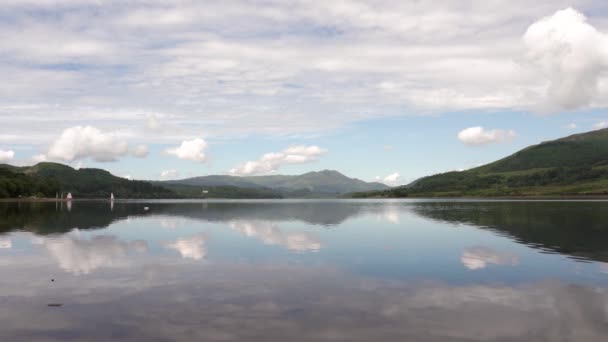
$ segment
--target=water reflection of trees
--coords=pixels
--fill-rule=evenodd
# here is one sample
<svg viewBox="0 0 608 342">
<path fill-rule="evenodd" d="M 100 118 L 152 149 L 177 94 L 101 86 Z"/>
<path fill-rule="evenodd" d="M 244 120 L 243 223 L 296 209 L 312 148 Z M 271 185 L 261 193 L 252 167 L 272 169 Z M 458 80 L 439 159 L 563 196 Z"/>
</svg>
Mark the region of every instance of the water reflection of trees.
<svg viewBox="0 0 608 342">
<path fill-rule="evenodd" d="M 119 220 L 147 215 L 158 215 L 214 222 L 265 222 L 269 224 L 293 221 L 322 226 L 338 225 L 353 217 L 366 214 L 384 217 L 388 221 L 399 225 L 399 215 L 409 213 L 428 219 L 455 224 L 465 224 L 492 231 L 533 247 L 564 254 L 577 258 L 608 261 L 608 202 L 500 202 L 496 201 L 474 202 L 455 201 L 449 202 L 403 202 L 399 203 L 339 201 L 213 202 L 165 203 L 117 202 L 112 209 L 110 202 L 80 202 L 76 201 L 71 212 L 61 203 L 24 202 L 20 203 L 10 202 L 0 203 L 0 233 L 23 229 L 41 235 L 67 232 L 75 228 L 84 229 L 104 228 Z"/>
<path fill-rule="evenodd" d="M 336 202 L 284 202 L 280 203 L 264 202 L 247 202 L 185 203 L 152 203 L 126 202 L 122 203 L 98 202 L 74 202 L 72 210 L 67 210 L 66 203 L 34 202 L 6 202 L 0 204 L 0 233 L 15 230 L 23 230 L 41 234 L 50 234 L 67 232 L 75 228 L 84 229 L 103 228 L 118 220 L 145 215 L 159 215 L 185 217 L 191 219 L 210 221 L 227 222 L 237 220 L 274 221 L 301 221 L 309 224 L 329 226 L 339 224 L 362 211 L 362 206 L 356 203 Z M 150 210 L 144 210 L 145 205 Z"/>
<path fill-rule="evenodd" d="M 499 234 L 504 235 L 524 244 L 550 252 L 562 253 L 577 258 L 604 261 L 608 261 L 608 202 L 521 202 L 438 202 L 416 203 L 413 207 L 414 212 L 418 215 L 438 221 L 456 224 L 464 224 L 494 231 Z"/>
</svg>

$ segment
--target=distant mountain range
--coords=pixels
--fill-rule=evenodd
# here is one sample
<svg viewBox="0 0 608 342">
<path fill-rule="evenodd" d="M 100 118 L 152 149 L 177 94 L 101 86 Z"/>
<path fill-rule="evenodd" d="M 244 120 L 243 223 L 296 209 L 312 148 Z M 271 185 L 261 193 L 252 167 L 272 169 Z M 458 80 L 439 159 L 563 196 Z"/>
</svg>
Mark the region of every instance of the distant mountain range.
<svg viewBox="0 0 608 342">
<path fill-rule="evenodd" d="M 449 172 L 422 178 L 406 186 L 398 187 L 383 191 L 367 192 L 352 194 L 352 197 L 444 197 L 477 196 L 553 196 L 576 195 L 608 195 L 608 129 L 603 129 L 545 142 L 526 148 L 498 161 L 462 172 Z"/>
<path fill-rule="evenodd" d="M 224 175 L 216 175 L 197 177 L 180 180 L 153 182 L 154 184 L 164 186 L 179 193 L 184 193 L 189 190 L 188 187 L 197 187 L 199 191 L 228 186 L 243 189 L 253 189 L 276 194 L 282 197 L 335 197 L 354 192 L 381 190 L 390 189 L 385 184 L 374 182 L 367 182 L 354 178 L 350 178 L 335 170 L 324 170 L 316 172 L 310 172 L 300 175 L 276 175 L 243 177 Z"/>
<path fill-rule="evenodd" d="M 199 177 L 172 181 L 136 181 L 118 177 L 102 169 L 87 168 L 75 169 L 69 166 L 57 163 L 42 162 L 33 166 L 19 167 L 0 163 L 0 198 L 35 197 L 54 197 L 58 194 L 71 192 L 75 198 L 109 198 L 111 192 L 118 198 L 320 198 L 337 197 L 351 192 L 389 189 L 386 185 L 379 183 L 369 183 L 356 179 L 347 177 L 336 171 L 327 170 L 292 176 L 281 175 L 242 177 L 220 175 Z"/>
<path fill-rule="evenodd" d="M 86 168 L 77 170 L 66 165 L 54 163 L 41 163 L 26 168 L 0 164 L 0 198 L 29 197 L 55 197 L 55 193 L 70 192 L 77 198 L 108 198 L 112 191 L 117 198 L 315 198 L 350 197 L 358 198 L 379 197 L 442 197 L 493 196 L 561 196 L 584 195 L 608 195 L 608 128 L 582 134 L 578 134 L 528 147 L 507 157 L 486 165 L 460 172 L 448 172 L 422 178 L 406 186 L 391 188 L 381 183 L 367 182 L 346 176 L 336 171 L 327 170 L 296 175 L 277 175 L 240 177 L 225 175 L 215 175 L 168 181 L 134 181 L 114 176 L 105 170 Z"/>
</svg>

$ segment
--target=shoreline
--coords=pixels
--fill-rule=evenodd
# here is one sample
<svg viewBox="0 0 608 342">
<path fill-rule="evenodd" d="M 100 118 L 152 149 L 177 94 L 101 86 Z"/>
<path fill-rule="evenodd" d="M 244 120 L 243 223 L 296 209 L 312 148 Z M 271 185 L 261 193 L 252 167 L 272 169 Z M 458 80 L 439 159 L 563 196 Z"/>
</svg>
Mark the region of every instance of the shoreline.
<svg viewBox="0 0 608 342">
<path fill-rule="evenodd" d="M 113 202 L 146 201 L 183 200 L 193 200 L 199 201 L 210 200 L 288 200 L 351 200 L 355 201 L 360 200 L 405 200 L 409 199 L 416 200 L 483 200 L 487 201 L 498 200 L 589 200 L 608 200 L 608 195 L 566 195 L 562 196 L 471 196 L 437 197 L 381 197 L 345 198 L 343 197 L 331 198 L 244 198 L 152 198 L 145 199 L 131 198 L 117 199 Z M 65 199 L 47 198 L 33 198 L 0 198 L 0 203 L 14 202 L 35 203 L 44 203 L 81 202 L 111 202 L 111 199 L 101 198 L 85 198 L 73 199 L 69 201 Z"/>
<path fill-rule="evenodd" d="M 65 202 L 78 202 L 105 201 L 110 202 L 110 199 L 92 198 L 75 199 L 69 200 L 64 199 L 48 198 L 33 198 L 30 197 L 26 198 L 0 198 L 0 202 L 58 202 L 56 203 Z"/>
</svg>

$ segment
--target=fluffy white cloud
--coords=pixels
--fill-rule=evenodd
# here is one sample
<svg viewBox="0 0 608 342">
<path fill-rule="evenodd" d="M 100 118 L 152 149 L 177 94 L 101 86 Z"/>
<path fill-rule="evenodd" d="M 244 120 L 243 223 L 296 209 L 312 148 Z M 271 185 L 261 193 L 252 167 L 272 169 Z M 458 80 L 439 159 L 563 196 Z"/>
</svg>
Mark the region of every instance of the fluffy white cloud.
<svg viewBox="0 0 608 342">
<path fill-rule="evenodd" d="M 328 151 L 317 146 L 306 146 L 300 145 L 298 146 L 291 146 L 281 152 L 274 152 L 265 154 L 257 160 L 253 161 L 248 161 L 230 170 L 231 174 L 240 176 L 251 175 L 268 174 L 274 172 L 282 166 L 288 164 L 299 164 L 317 161 L 319 157 Z"/>
<path fill-rule="evenodd" d="M 516 136 L 516 133 L 512 130 L 506 130 L 498 129 L 486 130 L 480 126 L 473 127 L 467 128 L 459 132 L 457 136 L 460 141 L 467 145 L 474 146 L 486 145 L 492 143 L 496 143 L 508 141 Z"/>
<path fill-rule="evenodd" d="M 6 162 L 10 161 L 14 158 L 15 154 L 14 151 L 10 150 L 1 150 L 0 148 L 0 162 Z"/>
<path fill-rule="evenodd" d="M 608 127 L 608 121 L 602 121 L 598 122 L 593 125 L 593 129 L 596 130 L 603 129 Z"/>
<path fill-rule="evenodd" d="M 128 153 L 128 143 L 119 139 L 117 136 L 111 133 L 105 133 L 95 127 L 89 126 L 78 126 L 65 129 L 62 133 L 49 147 L 46 157 L 50 159 L 56 159 L 69 162 L 85 158 L 91 158 L 99 162 L 105 162 L 114 161 Z"/>
<path fill-rule="evenodd" d="M 393 173 L 384 177 L 383 181 L 388 184 L 394 184 L 398 182 L 400 178 L 400 174 L 396 172 L 394 173 Z"/>
<path fill-rule="evenodd" d="M 583 14 L 571 8 L 567 8 L 536 22 L 529 27 L 523 37 L 527 50 L 528 61 L 540 69 L 541 76 L 546 82 L 544 93 L 547 110 L 568 110 L 591 105 L 599 95 L 599 85 L 604 73 L 608 70 L 608 36 L 589 24 Z"/>
<path fill-rule="evenodd" d="M 571 129 L 575 129 L 577 128 L 577 124 L 575 123 L 571 123 L 567 125 L 566 128 Z"/>
<path fill-rule="evenodd" d="M 149 152 L 148 146 L 146 145 L 141 144 L 136 146 L 135 146 L 133 150 L 132 151 L 132 155 L 137 158 L 144 158 L 148 156 Z"/>
<path fill-rule="evenodd" d="M 165 151 L 167 154 L 174 155 L 180 159 L 181 159 L 199 162 L 205 162 L 206 160 L 205 150 L 207 149 L 207 143 L 203 139 L 198 138 L 188 141 L 183 141 L 179 147 L 174 148 L 170 148 Z"/>
<path fill-rule="evenodd" d="M 384 177 L 378 176 L 376 176 L 374 180 L 377 182 L 381 182 L 392 186 L 396 185 L 400 180 L 401 176 L 398 172 L 394 172 L 394 173 L 388 175 Z"/>
<path fill-rule="evenodd" d="M 508 266 L 513 266 L 519 264 L 519 258 L 515 255 L 503 252 L 500 252 L 490 248 L 482 246 L 474 246 L 476 247 L 471 247 L 464 250 L 461 256 L 461 263 L 467 268 L 471 270 L 483 269 L 489 264 Z"/>
<path fill-rule="evenodd" d="M 166 248 L 171 249 L 178 251 L 183 258 L 189 259 L 200 260 L 204 258 L 207 254 L 206 244 L 208 237 L 204 234 L 199 234 L 191 237 L 179 239 L 173 242 L 166 244 Z"/>
<path fill-rule="evenodd" d="M 173 179 L 179 177 L 179 173 L 177 170 L 173 169 L 169 170 L 166 170 L 162 171 L 160 175 L 162 179 Z"/>
</svg>

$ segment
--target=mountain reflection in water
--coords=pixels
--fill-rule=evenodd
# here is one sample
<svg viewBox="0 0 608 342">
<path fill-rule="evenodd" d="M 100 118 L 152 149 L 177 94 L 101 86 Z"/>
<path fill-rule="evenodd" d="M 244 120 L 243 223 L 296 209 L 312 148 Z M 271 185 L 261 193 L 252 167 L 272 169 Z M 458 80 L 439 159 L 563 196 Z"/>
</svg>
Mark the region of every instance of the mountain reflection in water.
<svg viewBox="0 0 608 342">
<path fill-rule="evenodd" d="M 70 210 L 55 203 L 0 203 L 0 341 L 110 341 L 254 341 L 366 341 L 377 339 L 392 341 L 606 341 L 608 336 L 608 231 L 608 202 L 385 201 L 118 202 L 75 202 Z"/>
</svg>

